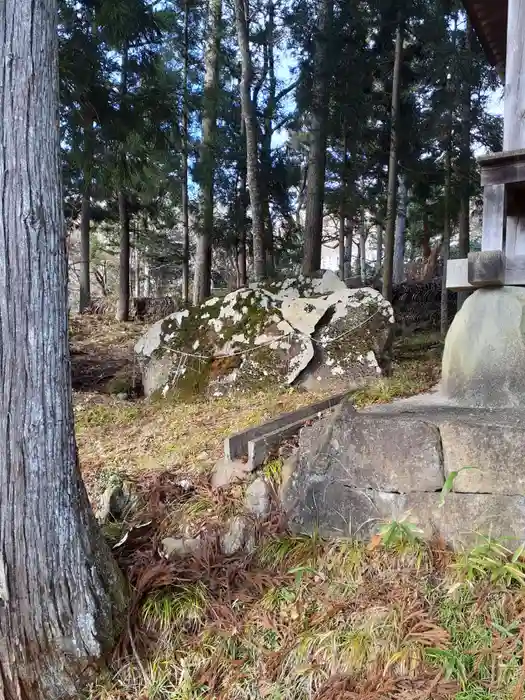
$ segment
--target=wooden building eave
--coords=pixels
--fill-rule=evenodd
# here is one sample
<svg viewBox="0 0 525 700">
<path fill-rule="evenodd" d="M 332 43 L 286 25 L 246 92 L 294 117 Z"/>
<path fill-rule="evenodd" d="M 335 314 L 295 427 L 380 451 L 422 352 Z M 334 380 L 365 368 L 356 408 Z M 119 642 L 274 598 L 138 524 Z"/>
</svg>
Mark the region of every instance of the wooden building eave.
<svg viewBox="0 0 525 700">
<path fill-rule="evenodd" d="M 498 71 L 502 75 L 504 74 L 506 55 L 508 0 L 462 0 L 473 27 L 486 54 L 489 61 Z"/>
</svg>

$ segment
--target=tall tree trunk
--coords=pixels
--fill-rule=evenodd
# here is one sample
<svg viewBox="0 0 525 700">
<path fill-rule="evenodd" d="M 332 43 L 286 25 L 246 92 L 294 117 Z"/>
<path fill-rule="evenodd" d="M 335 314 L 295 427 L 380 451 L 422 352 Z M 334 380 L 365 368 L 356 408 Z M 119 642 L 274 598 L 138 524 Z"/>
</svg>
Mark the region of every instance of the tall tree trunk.
<svg viewBox="0 0 525 700">
<path fill-rule="evenodd" d="M 258 132 L 256 111 L 250 93 L 252 78 L 252 65 L 249 41 L 247 0 L 235 0 L 235 10 L 237 35 L 241 57 L 242 76 L 240 89 L 241 95 L 241 103 L 246 139 L 247 182 L 249 191 L 252 222 L 254 273 L 256 281 L 260 281 L 266 277 L 265 237 L 260 179 L 257 136 Z"/>
<path fill-rule="evenodd" d="M 343 158 L 341 178 L 340 189 L 341 187 L 339 207 L 339 274 L 341 280 L 345 281 L 345 266 L 346 244 L 346 237 L 345 233 L 346 225 L 347 190 L 348 148 L 348 136 L 347 132 L 346 121 L 343 121 L 342 129 L 343 133 Z"/>
<path fill-rule="evenodd" d="M 366 239 L 364 223 L 363 217 L 361 214 L 361 220 L 359 226 L 359 266 L 362 285 L 366 285 Z"/>
<path fill-rule="evenodd" d="M 130 235 L 127 199 L 124 182 L 126 178 L 127 159 L 123 144 L 121 144 L 121 152 L 119 158 L 119 175 L 120 179 L 118 197 L 120 236 L 119 275 L 119 296 L 117 310 L 117 320 L 122 322 L 129 321 L 130 297 Z M 120 104 L 122 110 L 126 98 L 128 87 L 129 44 L 125 42 L 122 55 L 120 94 Z"/>
<path fill-rule="evenodd" d="M 401 173 L 398 177 L 398 198 L 396 222 L 394 248 L 393 283 L 398 284 L 402 283 L 405 277 L 404 265 L 405 245 L 405 235 L 407 208 L 408 194 L 406 184 L 406 177 Z"/>
<path fill-rule="evenodd" d="M 117 320 L 122 322 L 129 321 L 130 297 L 130 226 L 127 199 L 124 190 L 120 190 L 118 194 L 119 217 L 120 239 L 119 262 L 119 295 L 117 313 Z"/>
<path fill-rule="evenodd" d="M 303 274 L 311 275 L 320 269 L 321 261 L 325 183 L 329 80 L 330 80 L 328 44 L 331 38 L 333 14 L 333 0 L 318 0 L 319 4 L 317 28 L 315 44 L 310 137 L 309 159 L 307 169 L 305 226 L 304 237 Z"/>
<path fill-rule="evenodd" d="M 239 182 L 238 203 L 238 221 L 237 225 L 238 231 L 237 256 L 237 263 L 239 275 L 239 287 L 243 287 L 247 286 L 247 257 L 246 244 L 247 198 L 248 196 L 246 182 L 246 160 L 239 163 Z"/>
<path fill-rule="evenodd" d="M 441 250 L 441 254 L 443 267 L 442 278 L 441 301 L 441 334 L 444 339 L 448 329 L 448 291 L 446 285 L 446 269 L 449 256 L 450 238 L 450 212 L 451 178 L 451 154 L 450 131 L 449 133 L 449 141 L 447 148 L 445 159 L 445 195 L 443 239 Z"/>
<path fill-rule="evenodd" d="M 189 0 L 185 0 L 184 7 L 183 52 L 183 88 L 182 121 L 182 188 L 181 197 L 183 232 L 183 264 L 182 287 L 182 296 L 183 302 L 187 304 L 189 300 L 189 212 L 188 189 L 188 161 L 189 139 L 189 117 L 188 94 L 189 47 Z"/>
<path fill-rule="evenodd" d="M 469 79 L 463 79 L 462 111 L 461 122 L 460 172 L 461 176 L 459 223 L 459 239 L 458 250 L 460 258 L 467 258 L 470 247 L 470 169 L 471 147 L 471 84 Z M 468 18 L 465 33 L 465 57 L 464 66 L 470 66 L 472 61 L 472 29 Z M 457 297 L 458 311 L 471 292 L 465 291 L 459 291 Z"/>
<path fill-rule="evenodd" d="M 79 312 L 83 313 L 89 309 L 91 301 L 90 276 L 90 230 L 91 208 L 90 188 L 89 184 L 85 182 L 81 205 L 80 236 L 80 276 L 79 285 L 80 289 L 79 308 Z"/>
<path fill-rule="evenodd" d="M 268 19 L 266 27 L 266 38 L 265 47 L 268 70 L 268 93 L 266 105 L 264 111 L 264 120 L 261 144 L 261 183 L 263 214 L 265 233 L 265 252 L 266 270 L 269 277 L 273 274 L 275 262 L 274 237 L 273 225 L 270 206 L 270 183 L 272 175 L 272 155 L 271 142 L 273 131 L 273 123 L 277 106 L 277 79 L 275 69 L 274 41 L 275 27 L 275 6 L 273 0 L 268 0 Z"/>
<path fill-rule="evenodd" d="M 403 25 L 401 16 L 399 14 L 396 33 L 393 77 L 392 84 L 391 127 L 388 179 L 387 206 L 385 234 L 385 249 L 383 269 L 383 280 L 382 293 L 387 300 L 392 301 L 393 262 L 396 209 L 396 196 L 398 149 L 398 121 L 401 81 L 401 72 L 403 49 Z"/>
<path fill-rule="evenodd" d="M 56 0 L 1 0 L 0 7 L 0 103 L 2 118 L 0 125 L 0 349 L 0 651 L 0 697 L 6 700 L 66 700 L 78 698 L 86 670 L 97 664 L 116 636 L 118 617 L 123 615 L 124 597 L 121 577 L 93 518 L 79 470 L 74 433 L 68 344 L 66 235 L 62 207 L 60 140 L 58 114 L 58 9 Z"/>
<path fill-rule="evenodd" d="M 135 283 L 134 286 L 134 294 L 136 298 L 140 298 L 141 276 L 140 261 L 139 244 L 140 236 L 138 223 L 135 228 L 134 245 L 134 263 L 135 261 L 134 270 Z"/>
<path fill-rule="evenodd" d="M 201 229 L 198 234 L 193 291 L 193 300 L 195 305 L 202 303 L 211 293 L 211 279 L 214 209 L 214 184 L 216 164 L 215 144 L 216 136 L 217 105 L 219 85 L 219 69 L 220 35 L 222 11 L 222 0 L 210 0 L 208 12 L 208 23 L 205 56 L 204 99 L 202 126 L 202 138 L 199 169 L 201 184 L 201 208 L 202 214 Z"/>
<path fill-rule="evenodd" d="M 345 258 L 344 279 L 349 280 L 352 275 L 352 259 L 353 237 L 353 233 L 352 229 L 350 225 L 346 226 L 345 245 Z"/>
<path fill-rule="evenodd" d="M 381 272 L 383 255 L 383 228 L 381 223 L 376 226 L 377 237 L 376 238 L 376 250 L 375 271 L 377 275 Z"/>
</svg>

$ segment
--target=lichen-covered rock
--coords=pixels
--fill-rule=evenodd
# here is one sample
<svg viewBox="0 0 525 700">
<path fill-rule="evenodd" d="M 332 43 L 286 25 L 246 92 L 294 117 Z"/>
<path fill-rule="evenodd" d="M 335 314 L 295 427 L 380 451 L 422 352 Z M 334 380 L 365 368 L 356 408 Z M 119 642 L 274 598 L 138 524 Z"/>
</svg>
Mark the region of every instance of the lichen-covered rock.
<svg viewBox="0 0 525 700">
<path fill-rule="evenodd" d="M 252 283 L 249 288 L 256 289 L 262 289 L 269 294 L 277 301 L 281 302 L 288 300 L 299 298 L 308 298 L 321 296 L 329 294 L 333 292 L 346 289 L 345 283 L 331 270 L 322 271 L 316 276 L 307 276 L 300 274 L 295 277 L 261 283 Z"/>
<path fill-rule="evenodd" d="M 325 273 L 322 277 L 310 279 L 302 276 L 290 281 L 269 283 L 270 290 L 258 286 L 233 292 L 222 298 L 211 298 L 199 307 L 175 313 L 154 324 L 138 342 L 135 349 L 142 372 L 145 394 L 176 395 L 203 393 L 216 396 L 235 390 L 261 389 L 267 386 L 287 386 L 309 380 L 319 387 L 318 381 L 333 382 L 340 386 L 351 386 L 357 378 L 376 376 L 381 372 L 378 352 L 386 340 L 388 328 L 393 321 L 392 307 L 374 289 L 348 290 L 333 273 Z M 308 298 L 286 296 L 298 293 L 309 294 Z M 342 285 L 337 291 L 325 292 Z"/>
<path fill-rule="evenodd" d="M 302 378 L 302 384 L 308 388 L 312 388 L 316 385 L 355 386 L 381 375 L 383 370 L 382 359 L 385 346 L 394 323 L 394 315 L 391 305 L 380 293 L 371 288 L 338 290 L 325 298 L 328 309 L 312 336 L 316 352 L 315 358 Z"/>
</svg>

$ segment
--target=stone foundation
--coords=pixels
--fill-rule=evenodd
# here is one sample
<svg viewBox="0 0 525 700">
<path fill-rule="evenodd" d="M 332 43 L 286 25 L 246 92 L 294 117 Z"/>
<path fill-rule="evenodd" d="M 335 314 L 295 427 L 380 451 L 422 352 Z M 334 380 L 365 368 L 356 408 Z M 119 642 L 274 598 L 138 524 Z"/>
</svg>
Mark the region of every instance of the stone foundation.
<svg viewBox="0 0 525 700">
<path fill-rule="evenodd" d="M 400 402 L 358 413 L 344 403 L 330 416 L 302 430 L 298 453 L 288 465 L 281 495 L 293 530 L 308 533 L 317 530 L 324 536 L 368 538 L 386 521 L 407 518 L 428 537 L 438 534 L 454 547 L 470 543 L 480 535 L 513 538 L 519 544 L 525 537 L 525 412 L 464 408 L 439 401 Z M 446 480 L 456 471 L 452 492 L 442 496 L 442 490 Z"/>
</svg>

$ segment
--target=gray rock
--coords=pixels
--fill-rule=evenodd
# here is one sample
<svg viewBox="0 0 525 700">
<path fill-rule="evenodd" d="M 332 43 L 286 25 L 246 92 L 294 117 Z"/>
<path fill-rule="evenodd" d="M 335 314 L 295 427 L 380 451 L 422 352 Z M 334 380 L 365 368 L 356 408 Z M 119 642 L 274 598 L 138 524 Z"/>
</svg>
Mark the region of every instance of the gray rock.
<svg viewBox="0 0 525 700">
<path fill-rule="evenodd" d="M 161 543 L 161 552 L 164 557 L 171 560 L 178 557 L 182 557 L 197 553 L 200 549 L 202 544 L 200 538 L 173 538 L 170 537 L 162 539 Z"/>
<path fill-rule="evenodd" d="M 444 505 L 440 508 L 441 494 L 424 493 L 403 495 L 398 504 L 398 512 L 402 510 L 410 515 L 410 520 L 422 529 L 425 536 L 429 537 L 436 533 L 440 534 L 446 542 L 456 548 L 472 545 L 481 536 L 490 535 L 495 538 L 509 540 L 506 544 L 513 548 L 522 543 L 525 537 L 525 498 L 521 496 L 509 496 L 493 494 L 474 494 L 450 493 L 446 496 Z"/>
<path fill-rule="evenodd" d="M 305 380 L 317 388 L 321 381 L 325 390 L 331 382 L 342 388 L 351 388 L 364 377 L 375 377 L 382 372 L 378 360 L 385 336 L 393 321 L 392 306 L 374 289 L 349 290 L 331 271 L 321 276 L 309 278 L 303 276 L 278 282 L 270 282 L 230 293 L 223 298 L 213 297 L 199 307 L 174 313 L 153 325 L 136 344 L 135 351 L 142 375 L 142 382 L 145 394 L 176 395 L 196 391 L 218 396 L 237 390 L 250 390 L 268 386 L 291 385 Z"/>
<path fill-rule="evenodd" d="M 312 336 L 316 350 L 316 356 L 300 379 L 307 388 L 312 389 L 316 384 L 325 387 L 333 386 L 335 391 L 338 387 L 357 388 L 381 376 L 382 372 L 381 364 L 385 347 L 391 331 L 394 318 L 392 307 L 379 292 L 371 288 L 345 289 L 328 295 L 326 302 L 330 305 L 324 321 L 318 324 Z"/>
<path fill-rule="evenodd" d="M 110 520 L 122 520 L 126 510 L 130 504 L 130 495 L 125 492 L 121 482 L 113 483 L 109 485 L 105 490 L 100 499 L 100 503 L 96 513 L 96 518 L 102 525 Z"/>
<path fill-rule="evenodd" d="M 242 551 L 249 551 L 253 546 L 253 527 L 247 518 L 240 516 L 236 516 L 229 522 L 228 526 L 221 536 L 220 541 L 221 551 L 228 556 L 239 553 Z"/>
<path fill-rule="evenodd" d="M 121 401 L 124 401 L 128 400 L 129 396 L 127 392 L 120 392 L 116 394 L 116 398 Z"/>
<path fill-rule="evenodd" d="M 267 481 L 262 477 L 258 477 L 247 487 L 245 494 L 245 508 L 254 515 L 260 518 L 264 518 L 269 514 L 271 506 L 271 498 L 270 487 Z"/>
<path fill-rule="evenodd" d="M 455 317 L 446 337 L 442 366 L 442 386 L 444 395 L 466 405 L 484 407 L 525 407 L 525 325 L 523 321 L 525 309 L 525 289 L 518 287 L 502 287 L 476 290 L 465 302 Z"/>
<path fill-rule="evenodd" d="M 426 422 L 395 417 L 381 417 L 358 415 L 348 402 L 343 402 L 331 415 L 301 432 L 299 450 L 299 466 L 290 485 L 292 491 L 302 491 L 309 480 L 337 482 L 341 488 L 373 489 L 392 492 L 435 491 L 444 485 L 439 430 Z"/>
<path fill-rule="evenodd" d="M 326 296 L 318 298 L 308 298 L 300 297 L 283 301 L 281 311 L 285 320 L 297 331 L 304 334 L 309 335 L 313 334 L 318 324 L 333 304 L 329 296 Z"/>
<path fill-rule="evenodd" d="M 324 484 L 311 483 L 301 507 L 292 511 L 291 527 L 295 532 L 311 533 L 316 530 L 324 537 L 350 537 L 366 541 L 384 524 L 394 521 L 406 520 L 419 530 L 424 538 L 429 538 L 438 533 L 443 537 L 446 543 L 456 548 L 472 545 L 480 536 L 489 534 L 498 539 L 509 538 L 511 546 L 519 544 L 525 536 L 525 498 L 520 496 L 506 496 L 490 494 L 471 494 L 449 493 L 442 507 L 440 493 L 418 493 L 402 494 L 340 487 L 337 483 Z"/>
<path fill-rule="evenodd" d="M 443 449 L 445 472 L 447 476 L 452 472 L 459 472 L 454 481 L 453 491 L 472 493 L 485 493 L 514 495 L 525 494 L 525 427 L 491 424 L 475 421 L 459 421 L 440 423 L 440 430 Z M 472 467 L 472 469 L 460 471 L 463 467 Z"/>
<path fill-rule="evenodd" d="M 223 458 L 216 463 L 213 469 L 211 479 L 211 485 L 214 490 L 227 487 L 237 482 L 243 481 L 249 476 L 249 465 L 240 459 L 230 460 Z"/>
</svg>

